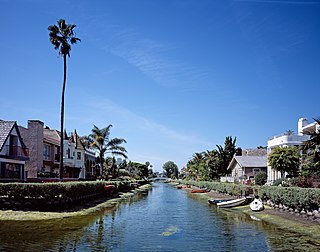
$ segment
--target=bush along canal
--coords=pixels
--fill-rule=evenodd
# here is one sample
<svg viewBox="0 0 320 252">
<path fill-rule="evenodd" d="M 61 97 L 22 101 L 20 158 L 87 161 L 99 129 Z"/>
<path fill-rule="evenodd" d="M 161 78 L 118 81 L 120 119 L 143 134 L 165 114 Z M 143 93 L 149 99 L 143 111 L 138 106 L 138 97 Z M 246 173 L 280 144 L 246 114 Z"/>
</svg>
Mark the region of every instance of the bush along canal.
<svg viewBox="0 0 320 252">
<path fill-rule="evenodd" d="M 0 251 L 184 251 L 310 251 L 320 251 L 320 242 L 292 231 L 284 230 L 280 226 L 272 225 L 246 214 L 237 211 L 222 209 L 209 205 L 205 199 L 190 193 L 186 190 L 178 190 L 172 185 L 161 183 L 155 183 L 146 191 L 142 191 L 98 211 L 90 211 L 85 214 L 66 215 L 61 218 L 27 221 L 2 220 L 0 226 L 1 237 L 0 242 Z"/>
</svg>

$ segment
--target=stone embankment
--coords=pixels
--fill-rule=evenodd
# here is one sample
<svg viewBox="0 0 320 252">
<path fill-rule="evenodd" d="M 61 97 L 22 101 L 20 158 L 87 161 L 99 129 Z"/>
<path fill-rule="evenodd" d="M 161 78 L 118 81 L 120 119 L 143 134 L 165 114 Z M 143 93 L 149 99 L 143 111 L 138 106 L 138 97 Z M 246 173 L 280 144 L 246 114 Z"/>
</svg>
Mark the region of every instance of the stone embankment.
<svg viewBox="0 0 320 252">
<path fill-rule="evenodd" d="M 306 219 L 310 221 L 314 221 L 319 223 L 320 225 L 320 209 L 311 211 L 308 211 L 304 209 L 296 209 L 290 208 L 284 205 L 280 204 L 276 204 L 271 201 L 272 200 L 268 200 L 264 202 L 264 204 L 269 206 L 280 212 L 287 213 L 291 214 L 292 215 Z"/>
</svg>

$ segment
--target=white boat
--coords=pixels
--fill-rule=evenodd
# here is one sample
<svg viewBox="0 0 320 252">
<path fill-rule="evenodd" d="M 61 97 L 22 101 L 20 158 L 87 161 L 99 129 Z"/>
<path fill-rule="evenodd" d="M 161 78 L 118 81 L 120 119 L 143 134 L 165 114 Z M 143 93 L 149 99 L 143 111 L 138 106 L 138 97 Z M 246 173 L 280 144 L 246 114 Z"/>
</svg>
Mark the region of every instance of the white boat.
<svg viewBox="0 0 320 252">
<path fill-rule="evenodd" d="M 224 201 L 226 202 L 221 202 L 217 203 L 217 206 L 220 208 L 226 208 L 238 206 L 242 204 L 246 201 L 246 197 L 242 197 L 242 198 L 232 200 Z"/>
<path fill-rule="evenodd" d="M 250 203 L 250 207 L 252 211 L 262 211 L 264 208 L 263 202 L 259 199 L 255 199 Z"/>
</svg>

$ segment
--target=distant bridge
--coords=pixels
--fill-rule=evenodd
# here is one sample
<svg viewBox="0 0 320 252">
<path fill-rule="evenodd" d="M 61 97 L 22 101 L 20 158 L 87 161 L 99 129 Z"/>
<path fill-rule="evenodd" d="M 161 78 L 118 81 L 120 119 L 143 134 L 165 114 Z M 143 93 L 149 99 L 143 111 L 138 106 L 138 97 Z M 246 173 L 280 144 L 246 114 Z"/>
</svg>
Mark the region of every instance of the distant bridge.
<svg viewBox="0 0 320 252">
<path fill-rule="evenodd" d="M 153 178 L 150 180 L 155 181 L 164 182 L 169 181 L 172 179 L 165 177 L 157 177 Z"/>
</svg>

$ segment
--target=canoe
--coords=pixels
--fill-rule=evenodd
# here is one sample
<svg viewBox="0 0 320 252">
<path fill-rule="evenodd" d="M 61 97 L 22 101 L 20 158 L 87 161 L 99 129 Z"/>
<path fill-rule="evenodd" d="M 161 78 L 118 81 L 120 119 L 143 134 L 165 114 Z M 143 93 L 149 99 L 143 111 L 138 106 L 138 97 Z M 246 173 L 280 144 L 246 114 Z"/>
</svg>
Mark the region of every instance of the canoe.
<svg viewBox="0 0 320 252">
<path fill-rule="evenodd" d="M 105 192 L 106 191 L 114 190 L 115 189 L 115 185 L 105 185 L 104 188 Z"/>
<path fill-rule="evenodd" d="M 176 187 L 178 188 L 176 189 L 183 189 L 190 188 L 190 186 L 188 185 L 180 185 Z"/>
<path fill-rule="evenodd" d="M 250 207 L 252 211 L 262 211 L 264 208 L 263 202 L 259 199 L 255 199 L 250 203 Z"/>
<path fill-rule="evenodd" d="M 194 189 L 190 191 L 192 192 L 190 193 L 205 193 L 211 191 L 207 189 Z"/>
<path fill-rule="evenodd" d="M 231 200 L 223 202 L 217 203 L 217 206 L 220 208 L 226 208 L 238 206 L 242 204 L 247 200 L 245 199 L 247 198 L 243 197 L 242 198 Z"/>
<path fill-rule="evenodd" d="M 115 189 L 115 185 L 106 185 L 105 184 L 104 189 L 107 195 L 111 195 L 114 191 Z"/>
<path fill-rule="evenodd" d="M 209 199 L 208 202 L 210 204 L 217 205 L 217 203 L 225 202 L 226 201 L 231 200 L 229 199 Z"/>
</svg>

